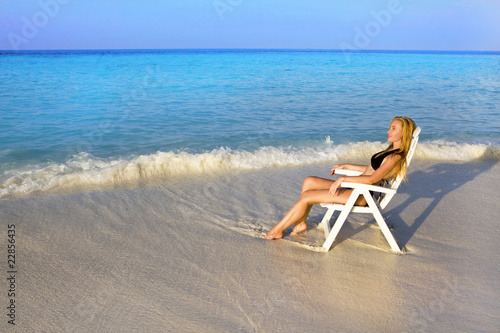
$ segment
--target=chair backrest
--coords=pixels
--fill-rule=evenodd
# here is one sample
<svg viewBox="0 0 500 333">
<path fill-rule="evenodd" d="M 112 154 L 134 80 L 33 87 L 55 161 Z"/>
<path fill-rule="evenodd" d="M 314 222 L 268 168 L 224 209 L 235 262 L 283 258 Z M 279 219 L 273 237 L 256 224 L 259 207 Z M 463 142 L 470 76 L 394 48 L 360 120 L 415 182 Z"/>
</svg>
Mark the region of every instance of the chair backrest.
<svg viewBox="0 0 500 333">
<path fill-rule="evenodd" d="M 409 166 L 416 149 L 417 143 L 418 145 L 419 135 L 422 129 L 418 126 L 413 133 L 409 151 L 406 157 L 407 163 L 407 167 Z M 382 209 L 386 207 L 394 195 L 395 194 L 387 194 L 379 198 L 379 203 Z M 399 176 L 387 185 L 391 188 L 397 190 L 399 187 L 404 177 Z"/>
</svg>

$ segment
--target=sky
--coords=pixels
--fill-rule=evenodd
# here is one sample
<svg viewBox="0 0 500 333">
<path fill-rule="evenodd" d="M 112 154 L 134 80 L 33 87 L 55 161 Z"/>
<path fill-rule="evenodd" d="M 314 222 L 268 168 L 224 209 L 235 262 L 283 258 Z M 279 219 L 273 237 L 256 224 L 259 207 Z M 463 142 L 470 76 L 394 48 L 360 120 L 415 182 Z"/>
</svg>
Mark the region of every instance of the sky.
<svg viewBox="0 0 500 333">
<path fill-rule="evenodd" d="M 117 49 L 246 48 L 396 50 L 465 50 L 500 51 L 500 0 L 0 0 L 0 50 Z"/>
</svg>

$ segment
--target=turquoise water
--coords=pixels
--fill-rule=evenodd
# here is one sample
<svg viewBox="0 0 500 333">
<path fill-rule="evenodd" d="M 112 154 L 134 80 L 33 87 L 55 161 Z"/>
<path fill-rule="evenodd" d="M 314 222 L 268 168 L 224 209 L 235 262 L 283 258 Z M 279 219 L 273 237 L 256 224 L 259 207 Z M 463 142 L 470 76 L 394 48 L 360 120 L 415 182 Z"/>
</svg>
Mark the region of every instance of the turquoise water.
<svg viewBox="0 0 500 333">
<path fill-rule="evenodd" d="M 0 55 L 0 196 L 44 190 L 59 177 L 79 176 L 101 178 L 113 168 L 124 168 L 131 164 L 161 169 L 160 174 L 183 173 L 181 165 L 196 166 L 200 172 L 206 171 L 206 159 L 219 161 L 220 168 L 262 167 L 322 161 L 352 155 L 355 144 L 366 143 L 363 147 L 385 142 L 387 126 L 394 115 L 411 116 L 422 128 L 421 141 L 428 151 L 439 149 L 436 153 L 421 153 L 421 158 L 439 158 L 450 159 L 499 158 L 500 130 L 500 53 L 364 52 L 347 54 L 333 51 L 241 50 L 169 50 L 165 51 L 95 51 L 5 52 Z"/>
</svg>

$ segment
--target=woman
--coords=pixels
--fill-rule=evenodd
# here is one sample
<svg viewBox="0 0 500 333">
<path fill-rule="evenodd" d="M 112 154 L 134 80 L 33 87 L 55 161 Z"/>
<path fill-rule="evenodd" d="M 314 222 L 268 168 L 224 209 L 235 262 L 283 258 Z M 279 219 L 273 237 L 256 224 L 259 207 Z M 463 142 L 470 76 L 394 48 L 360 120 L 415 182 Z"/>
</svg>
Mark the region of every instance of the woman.
<svg viewBox="0 0 500 333">
<path fill-rule="evenodd" d="M 388 132 L 388 142 L 391 143 L 387 149 L 374 155 L 371 160 L 371 165 L 361 165 L 345 164 L 335 165 L 332 169 L 330 174 L 334 175 L 336 169 L 347 169 L 362 172 L 360 176 L 341 176 L 335 180 L 326 179 L 317 177 L 307 177 L 304 181 L 300 198 L 280 222 L 273 227 L 267 234 L 265 238 L 270 240 L 282 238 L 284 230 L 295 223 L 292 234 L 296 234 L 307 230 L 306 220 L 313 204 L 322 203 L 336 203 L 345 204 L 349 198 L 353 190 L 340 187 L 343 182 L 353 182 L 365 184 L 376 185 L 394 176 L 401 176 L 406 179 L 407 166 L 406 163 L 406 156 L 409 150 L 413 133 L 417 126 L 412 119 L 405 117 L 395 117 L 391 122 Z M 356 200 L 356 205 L 362 206 L 366 205 L 366 201 L 362 195 Z"/>
</svg>

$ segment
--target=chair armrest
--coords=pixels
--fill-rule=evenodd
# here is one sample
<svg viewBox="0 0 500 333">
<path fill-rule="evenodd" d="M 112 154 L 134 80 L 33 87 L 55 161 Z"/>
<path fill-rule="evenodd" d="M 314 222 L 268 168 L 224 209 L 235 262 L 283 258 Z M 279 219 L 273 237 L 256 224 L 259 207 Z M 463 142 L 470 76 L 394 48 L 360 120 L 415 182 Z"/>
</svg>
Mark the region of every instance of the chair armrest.
<svg viewBox="0 0 500 333">
<path fill-rule="evenodd" d="M 335 175 L 355 176 L 358 176 L 362 174 L 362 172 L 353 170 L 343 169 L 336 169 L 335 171 Z"/>
<path fill-rule="evenodd" d="M 348 182 L 342 182 L 341 187 L 346 188 L 361 189 L 365 189 L 369 191 L 379 192 L 384 193 L 391 193 L 395 194 L 397 192 L 395 189 L 382 187 L 382 186 L 371 185 L 358 183 Z"/>
</svg>

